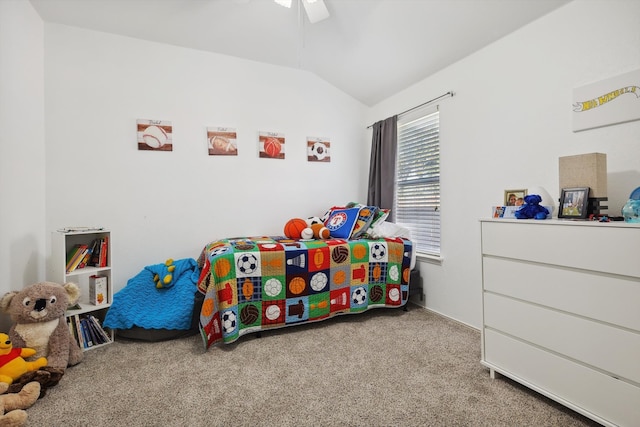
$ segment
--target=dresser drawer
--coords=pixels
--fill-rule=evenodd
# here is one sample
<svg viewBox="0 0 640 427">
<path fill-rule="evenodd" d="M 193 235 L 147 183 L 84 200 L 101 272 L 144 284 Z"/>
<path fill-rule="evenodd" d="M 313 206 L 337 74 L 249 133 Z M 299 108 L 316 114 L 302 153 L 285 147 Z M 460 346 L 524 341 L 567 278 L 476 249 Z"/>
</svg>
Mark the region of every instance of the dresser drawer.
<svg viewBox="0 0 640 427">
<path fill-rule="evenodd" d="M 570 269 L 546 264 L 539 264 L 504 258 L 497 258 L 486 256 L 483 260 L 483 290 L 501 294 L 620 326 L 640 331 L 640 279 L 606 274 L 593 274 L 583 270 Z"/>
<path fill-rule="evenodd" d="M 617 226 L 612 223 L 607 224 L 588 222 L 569 222 L 545 220 L 521 222 L 513 221 L 482 221 L 482 254 L 491 255 L 596 271 L 636 277 L 640 277 L 640 264 L 638 260 L 638 250 L 640 250 L 640 227 Z"/>
<path fill-rule="evenodd" d="M 595 367 L 616 377 L 622 377 L 640 385 L 640 334 L 577 316 L 495 294 L 485 292 L 483 296 L 484 302 L 484 328 L 493 329 L 554 352 L 589 366 Z M 485 349 L 490 347 L 485 344 Z"/>
<path fill-rule="evenodd" d="M 485 330 L 484 339 L 486 349 L 484 364 L 541 393 L 603 424 L 625 426 L 640 426 L 640 388 L 564 358 L 491 330 Z"/>
</svg>

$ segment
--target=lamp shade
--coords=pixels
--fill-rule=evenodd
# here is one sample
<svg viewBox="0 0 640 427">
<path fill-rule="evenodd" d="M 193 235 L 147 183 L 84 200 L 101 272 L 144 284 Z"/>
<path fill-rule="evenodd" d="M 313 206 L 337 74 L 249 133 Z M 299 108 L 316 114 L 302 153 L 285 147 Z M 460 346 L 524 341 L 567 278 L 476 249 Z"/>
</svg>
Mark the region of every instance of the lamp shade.
<svg viewBox="0 0 640 427">
<path fill-rule="evenodd" d="M 594 198 L 607 199 L 607 158 L 605 153 L 591 153 L 585 154 L 561 157 L 559 159 L 559 189 L 578 187 L 590 187 L 589 197 Z"/>
</svg>

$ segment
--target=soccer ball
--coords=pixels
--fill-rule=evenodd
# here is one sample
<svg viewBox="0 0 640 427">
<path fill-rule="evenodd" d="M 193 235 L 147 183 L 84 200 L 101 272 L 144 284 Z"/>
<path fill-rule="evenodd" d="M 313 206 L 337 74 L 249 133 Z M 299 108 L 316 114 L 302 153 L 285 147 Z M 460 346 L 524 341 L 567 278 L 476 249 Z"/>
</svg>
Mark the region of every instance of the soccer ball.
<svg viewBox="0 0 640 427">
<path fill-rule="evenodd" d="M 391 280 L 396 281 L 399 279 L 399 273 L 398 266 L 394 264 L 394 265 L 391 266 L 388 273 Z"/>
<path fill-rule="evenodd" d="M 242 255 L 237 259 L 237 266 L 240 272 L 246 275 L 253 273 L 258 267 L 258 260 L 255 255 L 250 253 L 246 253 Z"/>
<path fill-rule="evenodd" d="M 233 332 L 235 330 L 236 326 L 236 315 L 234 311 L 228 310 L 229 311 L 225 311 L 222 315 L 222 325 L 225 333 L 229 334 Z"/>
<path fill-rule="evenodd" d="M 310 227 L 315 224 L 324 224 L 324 222 L 320 217 L 314 216 L 306 219 L 306 224 L 307 222 L 308 227 Z"/>
<path fill-rule="evenodd" d="M 218 247 L 210 251 L 209 256 L 212 257 L 225 253 L 229 250 L 229 247 L 227 246 L 221 246 L 223 247 Z"/>
<path fill-rule="evenodd" d="M 270 297 L 276 297 L 281 292 L 282 288 L 282 284 L 279 279 L 273 278 L 269 278 L 266 282 L 264 286 L 264 290 L 266 294 Z"/>
<path fill-rule="evenodd" d="M 315 156 L 318 160 L 322 160 L 327 156 L 329 155 L 329 149 L 325 143 L 321 142 L 315 142 L 311 147 L 310 151 L 312 156 Z"/>
<path fill-rule="evenodd" d="M 318 292 L 325 288 L 326 285 L 328 281 L 327 275 L 323 272 L 319 272 L 314 275 L 311 280 L 310 285 L 313 290 L 317 292 Z"/>
<path fill-rule="evenodd" d="M 352 300 L 355 305 L 362 305 L 366 302 L 367 298 L 367 290 L 363 287 L 357 287 L 352 293 Z"/>
<path fill-rule="evenodd" d="M 370 253 L 372 258 L 375 260 L 380 261 L 384 259 L 386 255 L 386 246 L 382 243 L 374 243 L 371 247 Z"/>
</svg>

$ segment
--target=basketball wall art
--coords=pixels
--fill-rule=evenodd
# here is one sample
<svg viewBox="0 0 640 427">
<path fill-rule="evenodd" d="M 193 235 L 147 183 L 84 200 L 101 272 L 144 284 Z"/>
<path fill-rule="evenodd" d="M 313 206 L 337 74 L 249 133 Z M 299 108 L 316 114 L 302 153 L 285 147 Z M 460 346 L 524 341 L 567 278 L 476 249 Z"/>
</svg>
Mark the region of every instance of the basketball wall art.
<svg viewBox="0 0 640 427">
<path fill-rule="evenodd" d="M 285 137 L 283 133 L 263 132 L 259 132 L 259 158 L 266 158 L 285 159 Z"/>
<path fill-rule="evenodd" d="M 330 142 L 329 138 L 317 137 L 307 137 L 307 157 L 308 161 L 319 162 L 330 162 Z"/>
<path fill-rule="evenodd" d="M 236 156 L 238 155 L 237 142 L 237 134 L 235 128 L 217 127 L 208 127 L 207 129 L 208 151 L 209 155 L 227 155 Z"/>
<path fill-rule="evenodd" d="M 172 126 L 170 121 L 137 119 L 137 136 L 138 148 L 139 150 L 162 151 L 172 151 Z"/>
</svg>

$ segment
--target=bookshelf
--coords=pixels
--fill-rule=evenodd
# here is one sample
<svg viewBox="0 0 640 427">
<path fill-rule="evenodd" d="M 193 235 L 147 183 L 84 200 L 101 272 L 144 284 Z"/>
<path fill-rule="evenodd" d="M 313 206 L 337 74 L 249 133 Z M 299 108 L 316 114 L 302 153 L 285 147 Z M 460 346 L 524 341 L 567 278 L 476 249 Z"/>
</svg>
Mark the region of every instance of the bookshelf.
<svg viewBox="0 0 640 427">
<path fill-rule="evenodd" d="M 48 265 L 48 280 L 61 284 L 72 282 L 78 285 L 80 289 L 80 297 L 77 305 L 67 310 L 66 315 L 67 322 L 70 327 L 70 332 L 76 339 L 83 350 L 94 349 L 113 342 L 114 335 L 113 331 L 107 331 L 109 340 L 89 346 L 83 344 L 82 340 L 78 339 L 77 326 L 83 319 L 96 320 L 101 324 L 113 300 L 111 237 L 111 231 L 98 228 L 88 228 L 86 229 L 65 229 L 52 232 L 51 251 L 51 259 Z M 96 276 L 101 278 L 98 282 L 106 283 L 106 291 L 97 295 L 90 291 Z M 78 248 L 84 251 L 84 256 L 80 255 Z M 74 260 L 74 252 L 78 253 Z"/>
</svg>

